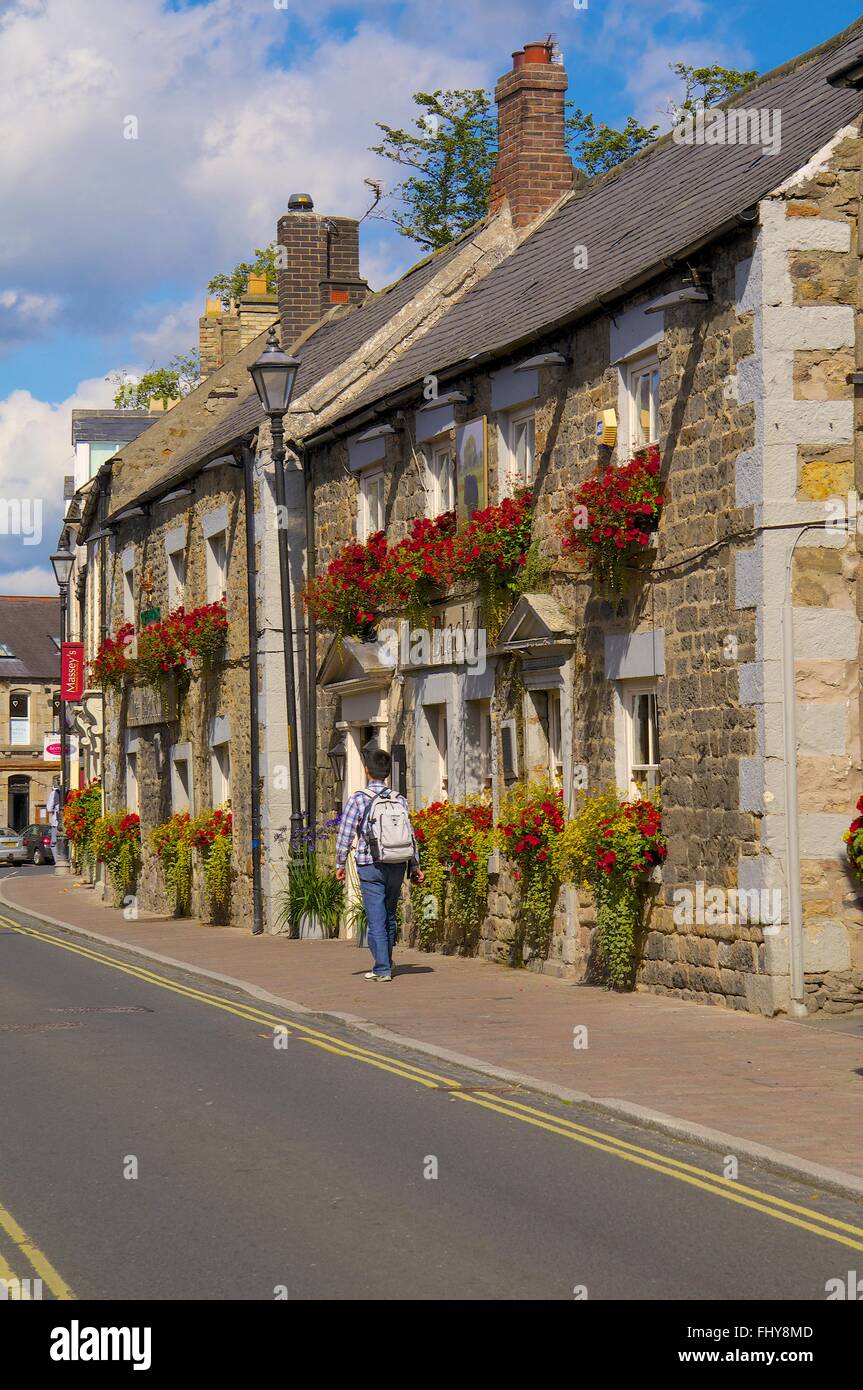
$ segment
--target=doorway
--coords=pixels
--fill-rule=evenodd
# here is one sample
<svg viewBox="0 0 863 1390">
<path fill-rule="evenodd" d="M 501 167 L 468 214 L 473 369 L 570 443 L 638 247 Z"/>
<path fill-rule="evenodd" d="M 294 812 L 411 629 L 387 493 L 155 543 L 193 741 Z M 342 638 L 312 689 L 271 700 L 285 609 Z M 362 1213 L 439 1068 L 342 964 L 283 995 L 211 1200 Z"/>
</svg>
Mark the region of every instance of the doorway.
<svg viewBox="0 0 863 1390">
<path fill-rule="evenodd" d="M 10 779 L 8 786 L 8 822 L 10 827 L 17 832 L 23 831 L 30 823 L 30 777 L 17 777 Z"/>
</svg>

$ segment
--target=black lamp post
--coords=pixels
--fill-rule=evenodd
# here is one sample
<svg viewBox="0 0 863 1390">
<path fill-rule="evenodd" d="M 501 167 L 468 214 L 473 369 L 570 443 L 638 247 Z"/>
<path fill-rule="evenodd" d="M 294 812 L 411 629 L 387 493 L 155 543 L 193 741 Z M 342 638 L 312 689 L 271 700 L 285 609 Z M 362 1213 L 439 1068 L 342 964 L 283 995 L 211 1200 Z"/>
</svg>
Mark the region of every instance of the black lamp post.
<svg viewBox="0 0 863 1390">
<path fill-rule="evenodd" d="M 296 695 L 287 529 L 285 523 L 287 514 L 285 476 L 284 416 L 288 411 L 300 362 L 282 350 L 274 327 L 270 327 L 266 349 L 249 369 L 262 406 L 270 421 L 274 464 L 282 618 L 283 623 L 289 769 L 291 801 L 290 834 L 292 854 L 299 848 L 303 833 L 303 816 L 301 806 Z M 313 758 L 314 750 L 308 750 L 308 755 Z"/>
<path fill-rule="evenodd" d="M 55 865 L 62 870 L 68 868 L 68 860 L 67 841 L 64 828 L 64 812 L 68 781 L 66 741 L 66 712 L 61 691 L 60 713 L 61 779 L 57 834 L 54 850 Z M 70 550 L 62 548 L 50 556 L 52 566 L 60 595 L 60 634 L 61 648 L 66 639 L 68 588 L 75 557 Z"/>
</svg>

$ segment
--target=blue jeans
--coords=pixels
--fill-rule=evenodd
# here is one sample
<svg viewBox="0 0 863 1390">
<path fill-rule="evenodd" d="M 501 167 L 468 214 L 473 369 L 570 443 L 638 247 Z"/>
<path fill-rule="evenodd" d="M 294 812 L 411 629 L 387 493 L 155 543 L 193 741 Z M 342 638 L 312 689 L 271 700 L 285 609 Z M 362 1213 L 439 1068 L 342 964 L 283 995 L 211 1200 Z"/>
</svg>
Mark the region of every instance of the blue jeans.
<svg viewBox="0 0 863 1390">
<path fill-rule="evenodd" d="M 396 929 L 396 911 L 407 865 L 403 864 L 357 866 L 357 870 L 367 921 L 367 943 L 374 959 L 373 970 L 376 975 L 391 975 Z"/>
</svg>

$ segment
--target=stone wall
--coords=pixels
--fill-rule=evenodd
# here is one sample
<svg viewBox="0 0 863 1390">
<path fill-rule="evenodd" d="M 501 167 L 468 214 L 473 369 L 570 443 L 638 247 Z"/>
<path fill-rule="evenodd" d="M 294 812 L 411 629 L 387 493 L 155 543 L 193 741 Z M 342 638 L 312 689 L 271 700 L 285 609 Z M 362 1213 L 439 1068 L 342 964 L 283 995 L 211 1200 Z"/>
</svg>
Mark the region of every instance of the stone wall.
<svg viewBox="0 0 863 1390">
<path fill-rule="evenodd" d="M 123 622 L 121 557 L 128 546 L 135 546 L 136 628 L 140 611 L 158 607 L 164 617 L 169 611 L 165 535 L 181 525 L 187 530 L 185 604 L 187 610 L 207 603 L 206 561 L 202 517 L 223 506 L 227 516 L 228 565 L 227 584 L 228 633 L 223 658 L 209 675 L 195 668 L 187 693 L 174 704 L 171 700 L 160 714 L 160 701 L 146 688 L 139 687 L 109 694 L 106 717 L 106 805 L 110 811 L 127 806 L 125 755 L 127 734 L 139 741 L 137 753 L 144 864 L 139 889 L 140 907 L 151 910 L 170 911 L 158 861 L 146 845 L 149 832 L 172 815 L 170 748 L 187 742 L 191 747 L 194 815 L 213 807 L 210 724 L 218 715 L 230 720 L 231 803 L 234 819 L 234 858 L 236 877 L 232 890 L 229 921 L 247 926 L 252 921 L 251 864 L 251 806 L 246 535 L 243 498 L 236 486 L 236 470 L 228 463 L 200 475 L 191 485 L 194 495 L 154 505 L 148 515 L 121 523 L 109 561 L 109 628 L 113 634 Z M 200 866 L 196 868 L 192 915 L 207 916 Z"/>
</svg>

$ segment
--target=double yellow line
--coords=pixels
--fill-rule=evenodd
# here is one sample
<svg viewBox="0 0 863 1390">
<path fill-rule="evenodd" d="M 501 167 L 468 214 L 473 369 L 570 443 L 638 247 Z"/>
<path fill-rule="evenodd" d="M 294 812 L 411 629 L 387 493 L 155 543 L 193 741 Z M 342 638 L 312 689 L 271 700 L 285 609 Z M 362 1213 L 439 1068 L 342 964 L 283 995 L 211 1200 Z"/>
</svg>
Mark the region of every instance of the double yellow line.
<svg viewBox="0 0 863 1390">
<path fill-rule="evenodd" d="M 292 1018 L 286 1019 L 252 1005 L 230 1001 L 201 989 L 181 984 L 146 968 L 122 962 L 102 952 L 21 925 L 0 915 L 0 922 L 9 929 L 119 971 L 139 980 L 255 1023 L 296 1034 L 302 1041 L 332 1054 L 369 1065 L 431 1089 L 443 1091 L 452 1098 L 472 1104 L 673 1179 L 850 1248 L 863 1252 L 863 1229 L 729 1178 L 721 1177 L 704 1169 L 567 1119 L 522 1102 L 475 1088 L 468 1090 L 452 1078 L 344 1040 Z"/>
</svg>

